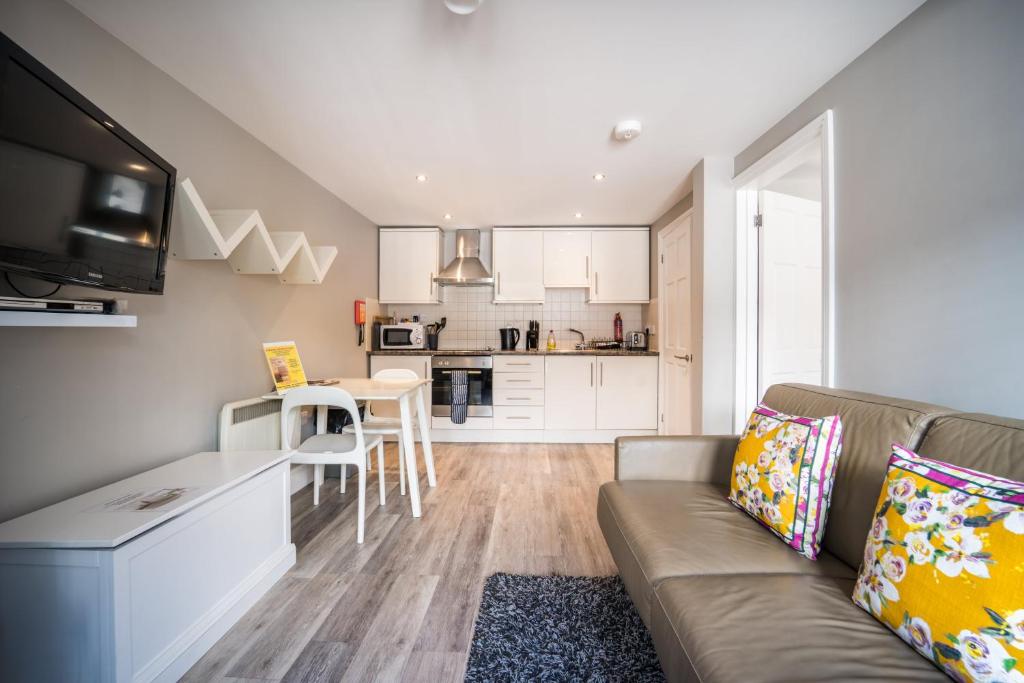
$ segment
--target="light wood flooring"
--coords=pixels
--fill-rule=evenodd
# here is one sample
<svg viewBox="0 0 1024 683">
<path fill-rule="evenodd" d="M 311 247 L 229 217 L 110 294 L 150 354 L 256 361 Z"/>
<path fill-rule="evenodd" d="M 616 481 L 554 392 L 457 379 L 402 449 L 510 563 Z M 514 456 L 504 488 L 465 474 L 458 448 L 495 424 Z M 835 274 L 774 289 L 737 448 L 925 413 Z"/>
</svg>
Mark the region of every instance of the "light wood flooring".
<svg viewBox="0 0 1024 683">
<path fill-rule="evenodd" d="M 368 475 L 365 544 L 355 543 L 355 486 L 350 482 L 346 495 L 338 492 L 338 479 L 328 479 L 321 491 L 321 505 L 313 508 L 311 486 L 292 497 L 292 536 L 297 548 L 297 563 L 185 676 L 186 681 L 282 680 L 287 681 L 462 681 L 484 578 L 496 572 L 530 574 L 609 575 L 617 573 L 595 519 L 597 486 L 613 477 L 612 445 L 468 444 L 434 444 L 438 486 L 431 490 L 422 475 L 423 517 L 412 519 L 407 497 L 399 496 L 395 447 L 387 448 L 387 505 L 378 506 L 376 470 Z"/>
</svg>

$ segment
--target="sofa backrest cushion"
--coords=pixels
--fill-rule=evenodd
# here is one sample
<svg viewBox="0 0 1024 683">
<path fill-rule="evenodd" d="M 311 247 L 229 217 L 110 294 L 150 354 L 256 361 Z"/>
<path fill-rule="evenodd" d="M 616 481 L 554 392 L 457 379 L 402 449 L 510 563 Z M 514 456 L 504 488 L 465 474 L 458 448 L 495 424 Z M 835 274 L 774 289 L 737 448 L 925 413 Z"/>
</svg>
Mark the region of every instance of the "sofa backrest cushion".
<svg viewBox="0 0 1024 683">
<path fill-rule="evenodd" d="M 934 405 L 869 394 L 801 384 L 779 384 L 768 388 L 762 402 L 773 409 L 787 414 L 815 418 L 839 414 L 843 425 L 843 444 L 835 479 L 827 526 L 822 546 L 852 567 L 859 566 L 874 511 L 885 475 L 892 445 L 896 441 L 917 452 L 928 425 L 938 416 L 953 413 L 949 409 Z"/>
<path fill-rule="evenodd" d="M 967 414 L 960 413 L 937 418 L 929 427 L 919 447 L 913 450 L 922 456 L 977 470 L 984 473 L 1017 481 L 1024 481 L 1024 421 L 981 414 Z"/>
</svg>

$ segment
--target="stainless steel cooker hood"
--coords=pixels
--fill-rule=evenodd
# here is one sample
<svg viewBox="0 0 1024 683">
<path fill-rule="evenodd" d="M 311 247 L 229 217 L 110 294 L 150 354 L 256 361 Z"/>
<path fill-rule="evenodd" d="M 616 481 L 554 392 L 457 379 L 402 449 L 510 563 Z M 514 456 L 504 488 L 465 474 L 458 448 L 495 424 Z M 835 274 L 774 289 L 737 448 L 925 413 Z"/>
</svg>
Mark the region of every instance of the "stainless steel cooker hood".
<svg viewBox="0 0 1024 683">
<path fill-rule="evenodd" d="M 481 286 L 494 284 L 494 279 L 479 259 L 480 251 L 480 231 L 473 229 L 461 229 L 456 232 L 456 256 L 441 272 L 433 281 L 443 286 Z"/>
</svg>

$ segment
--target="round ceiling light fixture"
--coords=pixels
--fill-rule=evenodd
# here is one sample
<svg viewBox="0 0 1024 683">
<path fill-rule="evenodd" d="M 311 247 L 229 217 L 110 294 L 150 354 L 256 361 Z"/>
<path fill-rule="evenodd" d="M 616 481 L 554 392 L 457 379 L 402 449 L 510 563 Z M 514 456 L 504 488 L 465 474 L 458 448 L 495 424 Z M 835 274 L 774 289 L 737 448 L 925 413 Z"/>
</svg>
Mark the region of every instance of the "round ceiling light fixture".
<svg viewBox="0 0 1024 683">
<path fill-rule="evenodd" d="M 639 136 L 642 131 L 642 125 L 640 121 L 636 120 L 626 120 L 617 124 L 614 129 L 614 136 L 616 140 L 623 141 L 629 141 Z"/>
<path fill-rule="evenodd" d="M 416 175 L 415 180 L 420 183 L 424 183 L 427 182 L 428 178 L 425 174 L 420 174 Z"/>
<path fill-rule="evenodd" d="M 608 176 L 604 173 L 600 172 L 593 174 L 593 179 L 598 182 L 604 181 L 607 177 Z"/>
<path fill-rule="evenodd" d="M 444 220 L 451 220 L 453 216 L 452 215 L 451 213 L 445 213 L 443 216 Z"/>
<path fill-rule="evenodd" d="M 581 212 L 576 212 L 573 216 L 577 219 L 582 219 L 583 217 L 583 213 Z"/>
<path fill-rule="evenodd" d="M 484 0 L 444 0 L 444 5 L 452 12 L 459 15 L 467 15 L 473 13 L 479 8 L 483 1 Z"/>
</svg>

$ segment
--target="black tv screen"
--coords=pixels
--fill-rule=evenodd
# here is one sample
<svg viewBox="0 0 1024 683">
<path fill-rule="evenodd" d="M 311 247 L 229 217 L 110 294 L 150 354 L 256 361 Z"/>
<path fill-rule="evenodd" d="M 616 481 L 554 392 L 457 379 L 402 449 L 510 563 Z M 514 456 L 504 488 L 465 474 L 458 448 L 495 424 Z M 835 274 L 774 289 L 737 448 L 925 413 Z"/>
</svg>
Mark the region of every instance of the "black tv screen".
<svg viewBox="0 0 1024 683">
<path fill-rule="evenodd" d="M 0 269 L 53 281 L 142 293 L 162 293 L 175 178 L 175 169 L 6 37 L 0 34 Z"/>
</svg>

